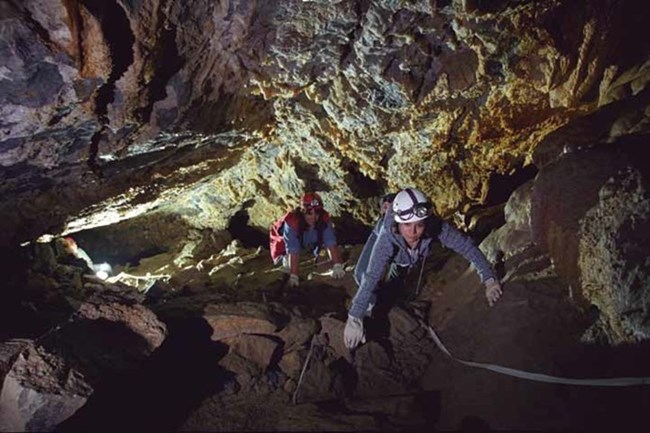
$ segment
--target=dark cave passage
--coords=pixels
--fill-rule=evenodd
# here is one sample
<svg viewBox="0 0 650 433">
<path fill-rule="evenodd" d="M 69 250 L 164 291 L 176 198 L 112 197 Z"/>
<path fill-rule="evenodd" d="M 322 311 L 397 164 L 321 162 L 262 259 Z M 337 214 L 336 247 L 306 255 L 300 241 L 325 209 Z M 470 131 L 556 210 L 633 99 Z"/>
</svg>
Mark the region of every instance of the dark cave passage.
<svg viewBox="0 0 650 433">
<path fill-rule="evenodd" d="M 519 166 L 510 175 L 504 175 L 496 173 L 493 173 L 490 178 L 490 186 L 486 200 L 485 206 L 491 206 L 506 202 L 513 192 L 519 187 L 536 176 L 538 169 L 533 165 L 528 165 L 526 166 Z"/>
<path fill-rule="evenodd" d="M 122 7 L 116 1 L 101 2 L 86 0 L 85 5 L 88 9 L 101 23 L 104 36 L 110 49 L 113 66 L 109 77 L 107 81 L 100 89 L 97 95 L 96 104 L 96 110 L 100 120 L 105 120 L 109 104 L 113 102 L 115 97 L 115 83 L 126 71 L 133 62 L 133 53 L 130 47 L 136 42 L 128 20 Z M 129 47 L 129 49 L 123 49 L 123 47 Z"/>
<path fill-rule="evenodd" d="M 220 390 L 229 383 L 229 374 L 216 363 L 228 351 L 226 346 L 210 340 L 211 330 L 202 318 L 172 319 L 166 322 L 169 334 L 161 346 L 137 369 L 113 373 L 102 380 L 86 404 L 74 415 L 59 425 L 56 431 L 65 432 L 92 431 L 176 431 L 202 400 Z"/>
<path fill-rule="evenodd" d="M 251 248 L 264 247 L 268 249 L 269 245 L 269 239 L 268 234 L 260 231 L 248 225 L 248 222 L 250 218 L 246 209 L 242 209 L 234 214 L 230 219 L 227 229 L 234 239 L 240 240 L 245 248 Z"/>
</svg>

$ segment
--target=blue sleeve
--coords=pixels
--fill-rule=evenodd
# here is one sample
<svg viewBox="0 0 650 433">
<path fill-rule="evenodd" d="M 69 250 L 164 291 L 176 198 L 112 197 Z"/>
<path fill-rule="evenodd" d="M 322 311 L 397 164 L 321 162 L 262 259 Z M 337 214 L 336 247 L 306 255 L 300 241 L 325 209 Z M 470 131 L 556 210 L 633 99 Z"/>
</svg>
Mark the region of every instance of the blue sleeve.
<svg viewBox="0 0 650 433">
<path fill-rule="evenodd" d="M 301 247 L 297 232 L 291 228 L 289 224 L 285 223 L 283 225 L 283 237 L 285 245 L 286 250 L 288 254 L 299 254 L 301 251 Z"/>
<path fill-rule="evenodd" d="M 496 279 L 496 275 L 491 265 L 485 256 L 469 237 L 464 235 L 447 223 L 443 222 L 439 239 L 443 246 L 447 247 L 460 254 L 475 267 L 483 283 L 490 278 Z"/>
<path fill-rule="evenodd" d="M 334 246 L 338 243 L 337 242 L 333 228 L 332 223 L 328 221 L 325 226 L 324 230 L 323 231 L 323 246 L 327 248 Z"/>
<path fill-rule="evenodd" d="M 361 282 L 357 292 L 353 300 L 348 314 L 359 319 L 363 317 L 370 301 L 374 296 L 379 282 L 385 273 L 388 264 L 390 259 L 393 254 L 394 248 L 388 233 L 382 230 L 379 235 L 370 255 L 368 266 L 366 270 L 361 276 Z"/>
<path fill-rule="evenodd" d="M 368 266 L 369 261 L 372 250 L 374 246 L 382 225 L 382 218 L 380 218 L 375 225 L 369 237 L 366 241 L 360 254 L 357 260 L 354 271 L 354 278 L 357 285 L 360 285 L 362 280 L 363 275 Z"/>
</svg>

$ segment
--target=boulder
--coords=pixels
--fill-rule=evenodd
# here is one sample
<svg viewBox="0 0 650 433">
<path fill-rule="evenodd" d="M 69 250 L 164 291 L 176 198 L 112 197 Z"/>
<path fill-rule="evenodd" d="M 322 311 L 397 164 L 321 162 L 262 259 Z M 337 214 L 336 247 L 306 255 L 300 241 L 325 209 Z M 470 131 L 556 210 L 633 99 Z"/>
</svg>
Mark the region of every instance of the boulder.
<svg viewBox="0 0 650 433">
<path fill-rule="evenodd" d="M 491 263 L 498 263 L 499 261 L 507 259 L 520 252 L 533 242 L 530 223 L 531 197 L 534 181 L 529 181 L 515 190 L 508 200 L 504 208 L 505 224 L 488 235 L 480 245 L 480 249 L 486 256 Z"/>
<path fill-rule="evenodd" d="M 3 381 L 0 393 L 0 431 L 50 431 L 84 405 L 94 388 L 88 383 L 82 372 L 78 370 L 73 361 L 68 360 L 61 354 L 53 350 L 48 350 L 32 341 L 20 343 L 22 349 L 15 358 Z M 3 345 L 4 348 L 17 346 L 11 342 Z"/>
<path fill-rule="evenodd" d="M 352 361 L 350 350 L 345 347 L 343 339 L 343 334 L 345 326 L 345 322 L 331 317 L 325 316 L 320 318 L 321 328 L 321 335 L 326 338 L 330 347 L 338 357 L 342 357 L 351 363 Z"/>
<path fill-rule="evenodd" d="M 219 365 L 232 372 L 238 377 L 245 376 L 250 377 L 258 375 L 261 373 L 260 367 L 250 360 L 242 356 L 235 352 L 229 352 L 219 361 Z"/>
<path fill-rule="evenodd" d="M 82 302 L 69 297 L 68 301 L 77 306 L 73 314 L 36 340 L 17 340 L 4 343 L 0 351 L 0 369 L 3 385 L 0 396 L 1 430 L 36 431 L 50 430 L 69 417 L 85 404 L 97 383 L 110 371 L 135 367 L 161 345 L 166 336 L 166 326 L 147 308 L 137 303 L 137 293 L 125 286 L 105 284 L 88 279 L 84 287 L 86 301 Z"/>
<path fill-rule="evenodd" d="M 361 398 L 382 397 L 409 392 L 408 386 L 404 381 L 402 376 L 394 362 L 391 351 L 396 348 L 381 345 L 375 341 L 370 341 L 358 348 L 355 354 L 355 361 L 354 366 L 356 370 L 358 380 L 356 385 L 355 394 Z"/>
<path fill-rule="evenodd" d="M 319 331 L 318 327 L 319 323 L 315 320 L 310 318 L 303 318 L 295 316 L 292 316 L 291 320 L 283 329 L 275 334 L 284 341 L 284 351 L 287 352 L 309 343 L 313 335 Z"/>
<path fill-rule="evenodd" d="M 243 334 L 229 339 L 221 340 L 230 347 L 229 354 L 235 354 L 253 364 L 256 368 L 256 374 L 263 373 L 270 366 L 274 354 L 279 345 L 278 342 L 264 336 Z"/>
<path fill-rule="evenodd" d="M 631 141 L 625 144 L 611 145 L 602 145 L 566 154 L 557 161 L 542 168 L 535 181 L 531 196 L 531 225 L 533 242 L 547 251 L 558 273 L 575 291 L 576 299 L 585 302 L 584 296 L 580 290 L 581 272 L 578 265 L 581 221 L 590 210 L 598 206 L 600 201 L 600 191 L 612 176 L 628 167 L 642 166 L 642 143 Z"/>
<path fill-rule="evenodd" d="M 88 320 L 113 323 L 122 325 L 134 334 L 140 337 L 144 342 L 142 352 L 139 354 L 145 357 L 162 344 L 167 334 L 167 329 L 165 324 L 159 321 L 154 313 L 146 307 L 140 304 L 128 304 L 116 303 L 104 304 L 84 303 L 80 307 L 76 314 L 81 318 Z"/>
<path fill-rule="evenodd" d="M 300 375 L 301 370 L 305 361 L 308 351 L 306 350 L 294 350 L 289 352 L 285 352 L 280 361 L 279 362 L 279 366 L 282 371 L 288 376 L 296 381 L 297 381 Z"/>
<path fill-rule="evenodd" d="M 311 355 L 297 393 L 296 398 L 300 403 L 333 400 L 340 399 L 345 395 L 346 391 L 345 385 L 346 379 L 343 372 L 336 368 L 335 360 L 335 355 L 329 348 L 324 340 L 316 337 L 311 351 Z"/>
<path fill-rule="evenodd" d="M 580 232 L 578 250 L 578 265 L 583 293 L 587 300 L 599 308 L 601 314 L 598 326 L 601 326 L 612 343 L 634 342 L 650 338 L 650 260 L 647 255 L 650 250 L 650 192 L 647 179 L 639 171 L 629 168 L 620 171 L 613 176 L 603 185 L 598 194 L 598 203 L 586 213 L 580 222 Z"/>
<path fill-rule="evenodd" d="M 243 334 L 272 334 L 279 330 L 289 322 L 289 314 L 282 308 L 276 305 L 255 303 L 251 302 L 240 302 L 233 304 L 209 304 L 204 310 L 203 317 L 213 329 L 212 340 L 216 341 L 237 336 Z"/>
</svg>

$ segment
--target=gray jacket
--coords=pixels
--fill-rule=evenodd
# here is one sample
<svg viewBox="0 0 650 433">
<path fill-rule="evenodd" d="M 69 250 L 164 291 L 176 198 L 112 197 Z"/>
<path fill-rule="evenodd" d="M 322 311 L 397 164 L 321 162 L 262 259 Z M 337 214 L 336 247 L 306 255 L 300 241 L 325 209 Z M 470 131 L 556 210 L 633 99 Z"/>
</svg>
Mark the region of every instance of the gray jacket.
<svg viewBox="0 0 650 433">
<path fill-rule="evenodd" d="M 371 236 L 376 236 L 376 240 L 370 251 L 364 248 L 357 266 L 365 266 L 365 270 L 361 269 L 359 273 L 359 286 L 348 314 L 357 318 L 363 317 L 370 302 L 374 302 L 378 284 L 383 277 L 390 263 L 405 267 L 412 267 L 430 253 L 433 238 L 427 237 L 422 238 L 414 251 L 410 253 L 404 237 L 392 230 L 393 220 L 393 214 L 390 208 Z M 486 258 L 469 237 L 464 235 L 444 221 L 438 239 L 442 245 L 460 254 L 474 266 L 483 282 L 490 278 L 496 278 L 496 274 Z M 360 263 L 367 260 L 367 265 Z"/>
</svg>

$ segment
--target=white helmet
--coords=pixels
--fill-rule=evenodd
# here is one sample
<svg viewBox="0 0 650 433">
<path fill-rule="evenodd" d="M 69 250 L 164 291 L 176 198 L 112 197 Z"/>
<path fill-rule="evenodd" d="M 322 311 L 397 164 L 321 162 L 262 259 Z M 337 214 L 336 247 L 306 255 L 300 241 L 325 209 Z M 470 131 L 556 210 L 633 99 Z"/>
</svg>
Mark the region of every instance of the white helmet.
<svg viewBox="0 0 650 433">
<path fill-rule="evenodd" d="M 396 195 L 393 201 L 392 206 L 395 221 L 399 223 L 410 223 L 420 221 L 428 218 L 431 214 L 432 208 L 431 204 L 423 193 L 419 190 L 412 188 L 405 188 Z"/>
</svg>

